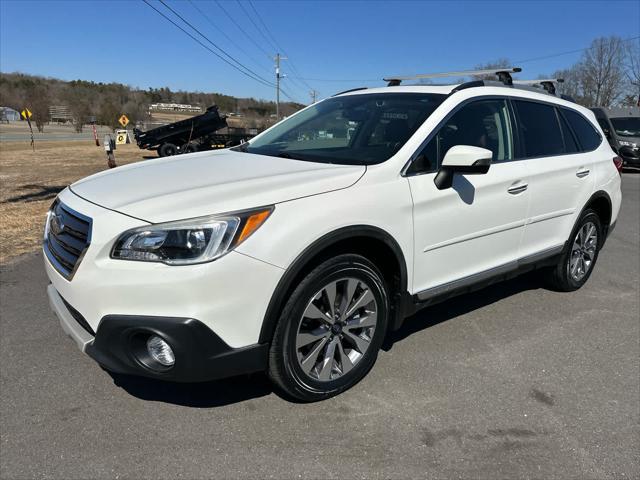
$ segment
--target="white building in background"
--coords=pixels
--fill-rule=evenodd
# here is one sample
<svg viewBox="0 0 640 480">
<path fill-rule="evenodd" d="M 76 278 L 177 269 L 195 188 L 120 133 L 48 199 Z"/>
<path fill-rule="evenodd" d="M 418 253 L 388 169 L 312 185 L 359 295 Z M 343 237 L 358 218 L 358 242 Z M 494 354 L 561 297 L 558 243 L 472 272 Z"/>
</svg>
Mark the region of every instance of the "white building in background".
<svg viewBox="0 0 640 480">
<path fill-rule="evenodd" d="M 65 123 L 73 121 L 73 117 L 68 106 L 64 105 L 51 105 L 49 109 L 50 122 Z"/>
<path fill-rule="evenodd" d="M 17 121 L 20 121 L 20 113 L 16 110 L 9 107 L 0 107 L 0 122 L 5 123 Z"/>
<path fill-rule="evenodd" d="M 182 104 L 172 103 L 152 103 L 149 108 L 150 111 L 162 111 L 189 112 L 198 113 L 202 112 L 202 108 L 197 105 Z"/>
</svg>

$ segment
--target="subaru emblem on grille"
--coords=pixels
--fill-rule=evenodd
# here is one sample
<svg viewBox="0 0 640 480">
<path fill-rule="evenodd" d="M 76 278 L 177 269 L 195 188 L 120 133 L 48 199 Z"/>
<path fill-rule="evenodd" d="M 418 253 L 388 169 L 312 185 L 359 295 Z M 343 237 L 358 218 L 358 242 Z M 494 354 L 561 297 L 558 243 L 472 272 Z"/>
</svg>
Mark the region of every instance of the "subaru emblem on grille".
<svg viewBox="0 0 640 480">
<path fill-rule="evenodd" d="M 63 232 L 65 226 L 60 216 L 59 216 L 54 212 L 52 212 L 51 216 L 50 227 L 52 232 L 56 235 L 61 234 L 59 233 Z"/>
</svg>

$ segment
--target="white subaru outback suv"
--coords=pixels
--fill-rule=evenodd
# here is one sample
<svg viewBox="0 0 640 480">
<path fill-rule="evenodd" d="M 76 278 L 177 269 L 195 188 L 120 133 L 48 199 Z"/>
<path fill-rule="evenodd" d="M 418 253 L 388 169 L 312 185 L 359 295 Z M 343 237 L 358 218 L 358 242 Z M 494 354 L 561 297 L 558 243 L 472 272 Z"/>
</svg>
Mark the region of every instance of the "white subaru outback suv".
<svg viewBox="0 0 640 480">
<path fill-rule="evenodd" d="M 580 288 L 592 274 L 599 252 L 615 224 L 621 202 L 619 163 L 590 110 L 539 89 L 477 80 L 456 86 L 394 86 L 345 92 L 305 108 L 239 147 L 141 162 L 93 175 L 62 191 L 49 211 L 44 236 L 45 267 L 51 283 L 47 294 L 63 328 L 86 354 L 110 371 L 176 381 L 201 381 L 263 370 L 285 393 L 304 401 L 324 399 L 352 387 L 372 368 L 384 338 L 419 308 L 532 268 L 543 268 L 554 288 L 567 292 Z"/>
</svg>

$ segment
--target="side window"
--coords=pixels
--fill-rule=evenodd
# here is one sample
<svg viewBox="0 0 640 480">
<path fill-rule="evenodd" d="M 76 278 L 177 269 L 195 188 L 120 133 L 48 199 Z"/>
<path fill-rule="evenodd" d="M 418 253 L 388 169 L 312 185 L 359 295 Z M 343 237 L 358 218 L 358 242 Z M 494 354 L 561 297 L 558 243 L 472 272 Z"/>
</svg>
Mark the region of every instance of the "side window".
<svg viewBox="0 0 640 480">
<path fill-rule="evenodd" d="M 600 135 L 596 130 L 593 125 L 580 114 L 568 108 L 563 108 L 562 112 L 578 138 L 582 151 L 591 151 L 596 149 L 600 145 L 601 141 Z"/>
<path fill-rule="evenodd" d="M 422 150 L 409 169 L 408 173 L 423 173 L 435 171 L 450 148 L 457 145 L 467 145 L 485 148 L 493 152 L 493 162 L 499 162 L 513 159 L 513 143 L 512 130 L 508 107 L 505 100 L 477 100 L 464 106 L 450 117 L 440 128 L 437 133 Z"/>
<path fill-rule="evenodd" d="M 565 153 L 570 154 L 574 153 L 578 153 L 580 150 L 577 144 L 574 136 L 566 121 L 559 111 L 557 111 L 559 118 L 563 137 L 565 146 Z"/>
<path fill-rule="evenodd" d="M 513 103 L 516 109 L 518 117 L 520 134 L 522 141 L 523 151 L 522 158 L 527 158 L 560 155 L 565 153 L 564 143 L 555 109 L 553 106 L 540 103 L 521 100 L 515 100 Z"/>
</svg>

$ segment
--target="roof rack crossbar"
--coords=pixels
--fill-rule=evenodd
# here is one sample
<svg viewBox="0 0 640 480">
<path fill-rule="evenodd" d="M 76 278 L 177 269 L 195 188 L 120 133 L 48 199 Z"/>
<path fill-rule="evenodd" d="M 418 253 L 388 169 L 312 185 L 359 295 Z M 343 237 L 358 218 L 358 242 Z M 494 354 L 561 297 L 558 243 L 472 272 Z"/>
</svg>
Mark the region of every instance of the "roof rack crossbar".
<svg viewBox="0 0 640 480">
<path fill-rule="evenodd" d="M 557 78 L 553 79 L 551 78 L 549 79 L 525 80 L 514 81 L 515 84 L 520 85 L 540 85 L 549 93 L 555 95 L 556 93 L 556 88 L 555 84 L 564 82 L 564 78 Z"/>
<path fill-rule="evenodd" d="M 511 73 L 517 73 L 523 70 L 519 67 L 503 67 L 505 68 L 460 71 L 436 73 L 420 74 L 405 76 L 391 76 L 383 78 L 384 81 L 388 82 L 388 86 L 396 86 L 400 85 L 402 81 L 407 80 L 426 79 L 450 77 L 459 77 L 485 75 L 496 75 L 501 82 L 511 86 L 512 82 Z"/>
</svg>

